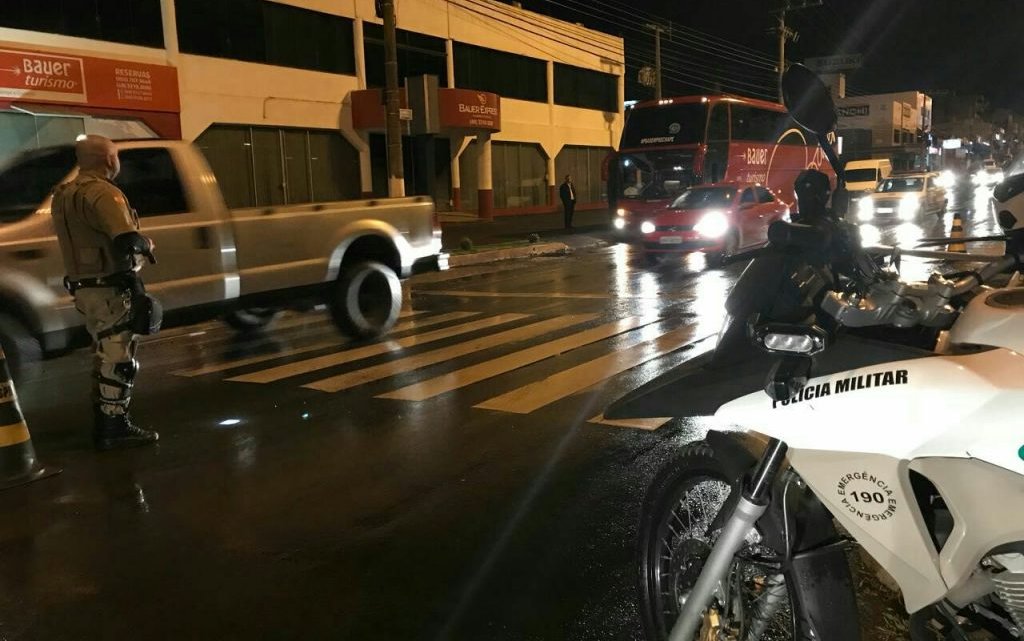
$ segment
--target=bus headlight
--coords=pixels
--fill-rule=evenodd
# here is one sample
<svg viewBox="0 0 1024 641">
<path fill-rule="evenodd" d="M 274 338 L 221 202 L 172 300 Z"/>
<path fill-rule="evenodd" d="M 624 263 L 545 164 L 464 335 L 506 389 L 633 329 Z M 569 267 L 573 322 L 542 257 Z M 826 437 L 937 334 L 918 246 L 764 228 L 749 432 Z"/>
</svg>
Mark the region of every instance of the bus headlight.
<svg viewBox="0 0 1024 641">
<path fill-rule="evenodd" d="M 654 223 L 650 221 L 645 221 L 641 224 L 640 229 L 641 233 L 646 234 L 650 234 L 656 232 L 656 227 Z"/>
<path fill-rule="evenodd" d="M 616 214 L 618 217 L 622 217 L 627 215 L 627 210 L 623 208 L 619 208 L 616 210 Z"/>
<path fill-rule="evenodd" d="M 874 217 L 874 204 L 872 199 L 868 197 L 864 197 L 858 201 L 857 215 L 859 220 L 864 222 L 869 221 Z"/>
<path fill-rule="evenodd" d="M 920 206 L 918 197 L 914 196 L 905 196 L 900 202 L 898 208 L 898 214 L 901 220 L 908 221 L 912 221 L 917 215 Z"/>
<path fill-rule="evenodd" d="M 621 217 L 616 217 L 614 221 L 613 220 L 613 225 L 616 230 L 622 230 L 626 227 L 626 222 L 624 218 L 620 216 Z"/>
<path fill-rule="evenodd" d="M 725 235 L 729 228 L 729 221 L 727 216 L 721 211 L 708 211 L 694 227 L 695 231 L 702 236 L 709 238 L 719 238 Z"/>
</svg>

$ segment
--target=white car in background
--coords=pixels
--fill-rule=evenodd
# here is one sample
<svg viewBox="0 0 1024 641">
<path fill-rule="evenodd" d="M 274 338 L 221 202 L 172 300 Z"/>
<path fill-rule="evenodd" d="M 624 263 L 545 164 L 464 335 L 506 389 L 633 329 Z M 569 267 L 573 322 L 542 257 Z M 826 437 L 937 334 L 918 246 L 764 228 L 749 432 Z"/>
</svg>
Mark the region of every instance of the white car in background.
<svg viewBox="0 0 1024 641">
<path fill-rule="evenodd" d="M 936 175 L 932 173 L 915 173 L 892 176 L 880 182 L 874 192 L 859 200 L 856 206 L 856 217 L 861 222 L 869 222 L 888 219 L 906 222 L 914 221 L 922 214 L 943 214 L 948 203 L 945 189 L 937 184 Z"/>
<path fill-rule="evenodd" d="M 983 161 L 982 168 L 974 175 L 972 180 L 976 186 L 993 186 L 1003 181 L 1005 177 L 1004 173 L 993 159 L 987 159 Z"/>
</svg>

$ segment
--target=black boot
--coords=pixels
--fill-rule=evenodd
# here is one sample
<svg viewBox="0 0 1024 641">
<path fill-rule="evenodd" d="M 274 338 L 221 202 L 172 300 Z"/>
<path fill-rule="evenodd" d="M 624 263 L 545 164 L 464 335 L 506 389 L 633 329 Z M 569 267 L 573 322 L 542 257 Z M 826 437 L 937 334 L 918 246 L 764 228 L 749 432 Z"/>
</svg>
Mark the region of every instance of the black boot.
<svg viewBox="0 0 1024 641">
<path fill-rule="evenodd" d="M 94 443 L 97 450 L 103 451 L 117 449 L 137 447 L 157 442 L 160 435 L 154 431 L 141 428 L 133 424 L 128 414 L 110 416 L 97 409 L 95 418 Z"/>
</svg>

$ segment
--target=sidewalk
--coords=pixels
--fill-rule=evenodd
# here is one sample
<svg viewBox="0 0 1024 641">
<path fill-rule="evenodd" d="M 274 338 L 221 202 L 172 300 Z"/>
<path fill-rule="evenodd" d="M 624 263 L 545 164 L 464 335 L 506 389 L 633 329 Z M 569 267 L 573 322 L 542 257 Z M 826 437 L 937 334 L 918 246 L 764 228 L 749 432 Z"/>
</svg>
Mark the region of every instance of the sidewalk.
<svg viewBox="0 0 1024 641">
<path fill-rule="evenodd" d="M 531 234 L 537 233 L 542 244 L 553 240 L 572 245 L 565 238 L 609 231 L 612 215 L 608 209 L 576 212 L 574 216 L 574 228 L 571 232 L 563 229 L 564 220 L 562 213 L 497 216 L 490 220 L 479 220 L 458 212 L 441 213 L 442 241 L 445 251 L 458 251 L 463 238 L 469 238 L 475 247 L 527 240 Z"/>
</svg>

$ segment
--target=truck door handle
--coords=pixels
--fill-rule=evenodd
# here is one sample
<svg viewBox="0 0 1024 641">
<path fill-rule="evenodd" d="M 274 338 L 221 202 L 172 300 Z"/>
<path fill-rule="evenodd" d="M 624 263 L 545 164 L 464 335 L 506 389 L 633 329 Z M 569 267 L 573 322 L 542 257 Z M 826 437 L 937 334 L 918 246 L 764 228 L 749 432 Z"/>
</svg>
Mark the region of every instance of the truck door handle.
<svg viewBox="0 0 1024 641">
<path fill-rule="evenodd" d="M 196 239 L 197 247 L 201 249 L 208 249 L 212 248 L 212 240 L 211 227 L 207 226 L 204 226 L 196 228 Z"/>
</svg>

